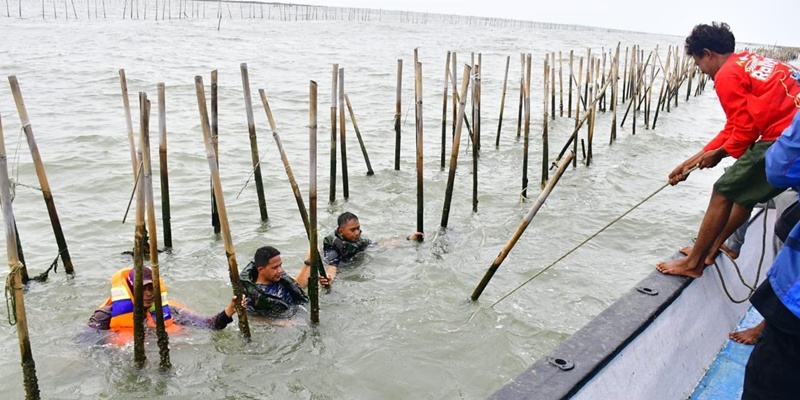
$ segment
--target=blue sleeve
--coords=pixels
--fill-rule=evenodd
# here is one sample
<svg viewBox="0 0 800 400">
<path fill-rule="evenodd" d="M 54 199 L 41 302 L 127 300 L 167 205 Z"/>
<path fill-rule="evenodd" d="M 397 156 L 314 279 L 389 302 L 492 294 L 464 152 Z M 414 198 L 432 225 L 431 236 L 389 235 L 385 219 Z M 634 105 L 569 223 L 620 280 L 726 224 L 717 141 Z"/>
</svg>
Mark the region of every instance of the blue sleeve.
<svg viewBox="0 0 800 400">
<path fill-rule="evenodd" d="M 786 188 L 800 184 L 800 162 L 797 161 L 800 156 L 800 112 L 797 112 L 791 124 L 768 150 L 765 157 L 767 178 L 770 184 L 779 188 Z"/>
<path fill-rule="evenodd" d="M 339 253 L 334 247 L 328 247 L 323 250 L 324 254 L 323 257 L 326 265 L 333 265 L 338 267 L 341 261 L 341 257 Z"/>
</svg>

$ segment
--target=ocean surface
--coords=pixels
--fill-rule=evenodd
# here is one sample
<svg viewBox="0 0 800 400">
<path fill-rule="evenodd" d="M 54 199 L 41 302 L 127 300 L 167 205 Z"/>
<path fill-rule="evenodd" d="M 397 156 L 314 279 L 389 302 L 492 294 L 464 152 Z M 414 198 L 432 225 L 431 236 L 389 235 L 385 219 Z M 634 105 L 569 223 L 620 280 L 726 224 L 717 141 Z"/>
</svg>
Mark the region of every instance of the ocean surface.
<svg viewBox="0 0 800 400">
<path fill-rule="evenodd" d="M 585 324 L 696 234 L 713 182 L 730 159 L 715 169 L 695 172 L 684 184 L 668 187 L 574 253 L 494 307 L 492 303 L 659 188 L 676 165 L 699 150 L 724 125 L 724 115 L 709 82 L 704 93 L 659 116 L 656 130 L 645 129 L 640 114 L 632 136 L 630 116 L 609 146 L 610 112 L 598 113 L 591 166 L 570 166 L 478 301 L 469 302 L 469 295 L 538 197 L 541 166 L 542 70 L 545 53 L 599 54 L 617 45 L 640 45 L 644 52 L 682 45 L 682 37 L 632 33 L 388 22 L 224 20 L 196 20 L 43 19 L 32 16 L 0 19 L 0 75 L 18 78 L 76 272 L 72 280 L 60 269 L 45 282 L 31 284 L 25 298 L 32 347 L 42 398 L 299 399 L 477 399 L 486 397 Z M 193 77 L 202 75 L 208 95 L 211 70 L 219 70 L 219 166 L 237 261 L 242 269 L 260 245 L 280 248 L 286 273 L 297 274 L 308 245 L 294 199 L 256 90 L 265 89 L 286 151 L 307 203 L 309 168 L 309 81 L 319 83 L 319 236 L 333 231 L 338 213 L 349 210 L 359 216 L 365 236 L 382 243 L 341 271 L 331 293 L 321 295 L 321 324 L 312 327 L 304 310 L 287 325 L 251 319 L 252 343 L 243 342 L 235 322 L 219 333 L 189 328 L 171 338 L 172 370 L 160 373 L 155 338 L 148 337 L 146 368 L 134 368 L 132 347 L 99 346 L 79 340 L 89 316 L 108 297 L 112 272 L 133 263 L 123 252 L 132 248 L 134 235 L 133 209 L 122 223 L 133 182 L 118 70 L 126 69 L 135 131 L 139 128 L 138 92 L 147 92 L 152 104 L 151 128 L 159 242 L 162 232 L 157 160 L 157 83 L 165 82 L 173 250 L 160 254 L 160 266 L 170 294 L 198 314 L 213 315 L 226 305 L 232 295 L 222 239 L 214 234 L 210 221 L 209 170 L 200 127 Z M 466 132 L 462 136 L 452 209 L 447 232 L 439 232 L 447 173 L 440 170 L 442 96 L 446 51 L 458 52 L 458 82 L 471 51 L 482 56 L 481 151 L 479 165 L 479 209 L 472 213 L 472 162 Z M 58 252 L 39 187 L 8 84 L 0 84 L 0 107 L 10 170 L 17 185 L 14 210 L 30 276 L 46 270 Z M 339 177 L 335 204 L 328 204 L 331 70 L 334 63 L 345 69 L 345 83 L 375 174 L 369 177 L 350 122 L 346 128 L 350 199 L 343 200 Z M 422 64 L 424 133 L 424 244 L 401 240 L 417 228 L 412 59 L 416 47 Z M 522 142 L 515 138 L 520 68 L 519 53 L 532 53 L 533 73 L 529 201 L 521 200 Z M 254 183 L 239 63 L 248 64 L 269 221 L 261 223 Z M 0 393 L 5 398 L 24 397 L 16 327 L 0 323 Z M 401 169 L 393 170 L 396 59 L 404 59 Z M 565 114 L 550 123 L 550 162 L 574 127 Z M 495 145 L 506 56 L 512 57 L 500 147 Z M 448 163 L 451 114 L 448 110 Z"/>
</svg>

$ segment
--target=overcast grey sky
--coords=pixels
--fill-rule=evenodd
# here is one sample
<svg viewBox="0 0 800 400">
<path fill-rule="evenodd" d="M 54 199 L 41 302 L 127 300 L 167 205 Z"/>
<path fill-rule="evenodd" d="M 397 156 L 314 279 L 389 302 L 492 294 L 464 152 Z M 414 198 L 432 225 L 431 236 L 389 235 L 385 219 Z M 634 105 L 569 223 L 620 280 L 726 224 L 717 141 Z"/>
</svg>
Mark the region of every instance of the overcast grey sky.
<svg viewBox="0 0 800 400">
<path fill-rule="evenodd" d="M 637 0 L 605 0 L 540 1 L 526 2 L 519 0 L 459 1 L 451 0 L 307 0 L 298 2 L 311 4 L 390 9 L 506 18 L 596 26 L 619 29 L 687 36 L 694 24 L 721 21 L 729 23 L 738 42 L 800 46 L 800 31 L 796 28 L 800 22 L 800 0 L 765 0 L 755 1 L 733 0 L 677 0 L 659 1 Z"/>
</svg>

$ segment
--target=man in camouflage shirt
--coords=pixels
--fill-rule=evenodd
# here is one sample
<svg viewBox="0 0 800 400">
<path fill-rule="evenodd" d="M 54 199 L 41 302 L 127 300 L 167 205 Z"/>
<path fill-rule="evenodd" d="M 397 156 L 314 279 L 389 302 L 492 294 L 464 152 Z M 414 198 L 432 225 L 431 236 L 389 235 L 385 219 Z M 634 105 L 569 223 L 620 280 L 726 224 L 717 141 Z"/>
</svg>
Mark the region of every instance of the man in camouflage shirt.
<svg viewBox="0 0 800 400">
<path fill-rule="evenodd" d="M 343 263 L 350 262 L 356 255 L 377 243 L 369 239 L 361 237 L 361 230 L 360 223 L 357 216 L 349 212 L 344 212 L 337 218 L 338 228 L 324 238 L 323 245 L 323 254 L 326 264 L 338 267 Z M 405 239 L 421 241 L 424 237 L 424 233 L 416 232 Z"/>
</svg>

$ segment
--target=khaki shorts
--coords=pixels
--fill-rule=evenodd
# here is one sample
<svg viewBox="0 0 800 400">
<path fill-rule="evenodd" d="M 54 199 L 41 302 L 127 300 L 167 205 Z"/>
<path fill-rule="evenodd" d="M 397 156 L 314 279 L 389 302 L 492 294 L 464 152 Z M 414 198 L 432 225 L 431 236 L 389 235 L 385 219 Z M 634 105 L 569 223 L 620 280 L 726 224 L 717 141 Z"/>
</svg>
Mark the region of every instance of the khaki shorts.
<svg viewBox="0 0 800 400">
<path fill-rule="evenodd" d="M 777 188 L 770 185 L 766 178 L 765 163 L 765 152 L 775 141 L 760 141 L 751 145 L 746 151 L 714 184 L 714 190 L 721 194 L 730 201 L 751 210 L 756 204 L 768 201 L 785 190 L 785 188 Z"/>
</svg>

